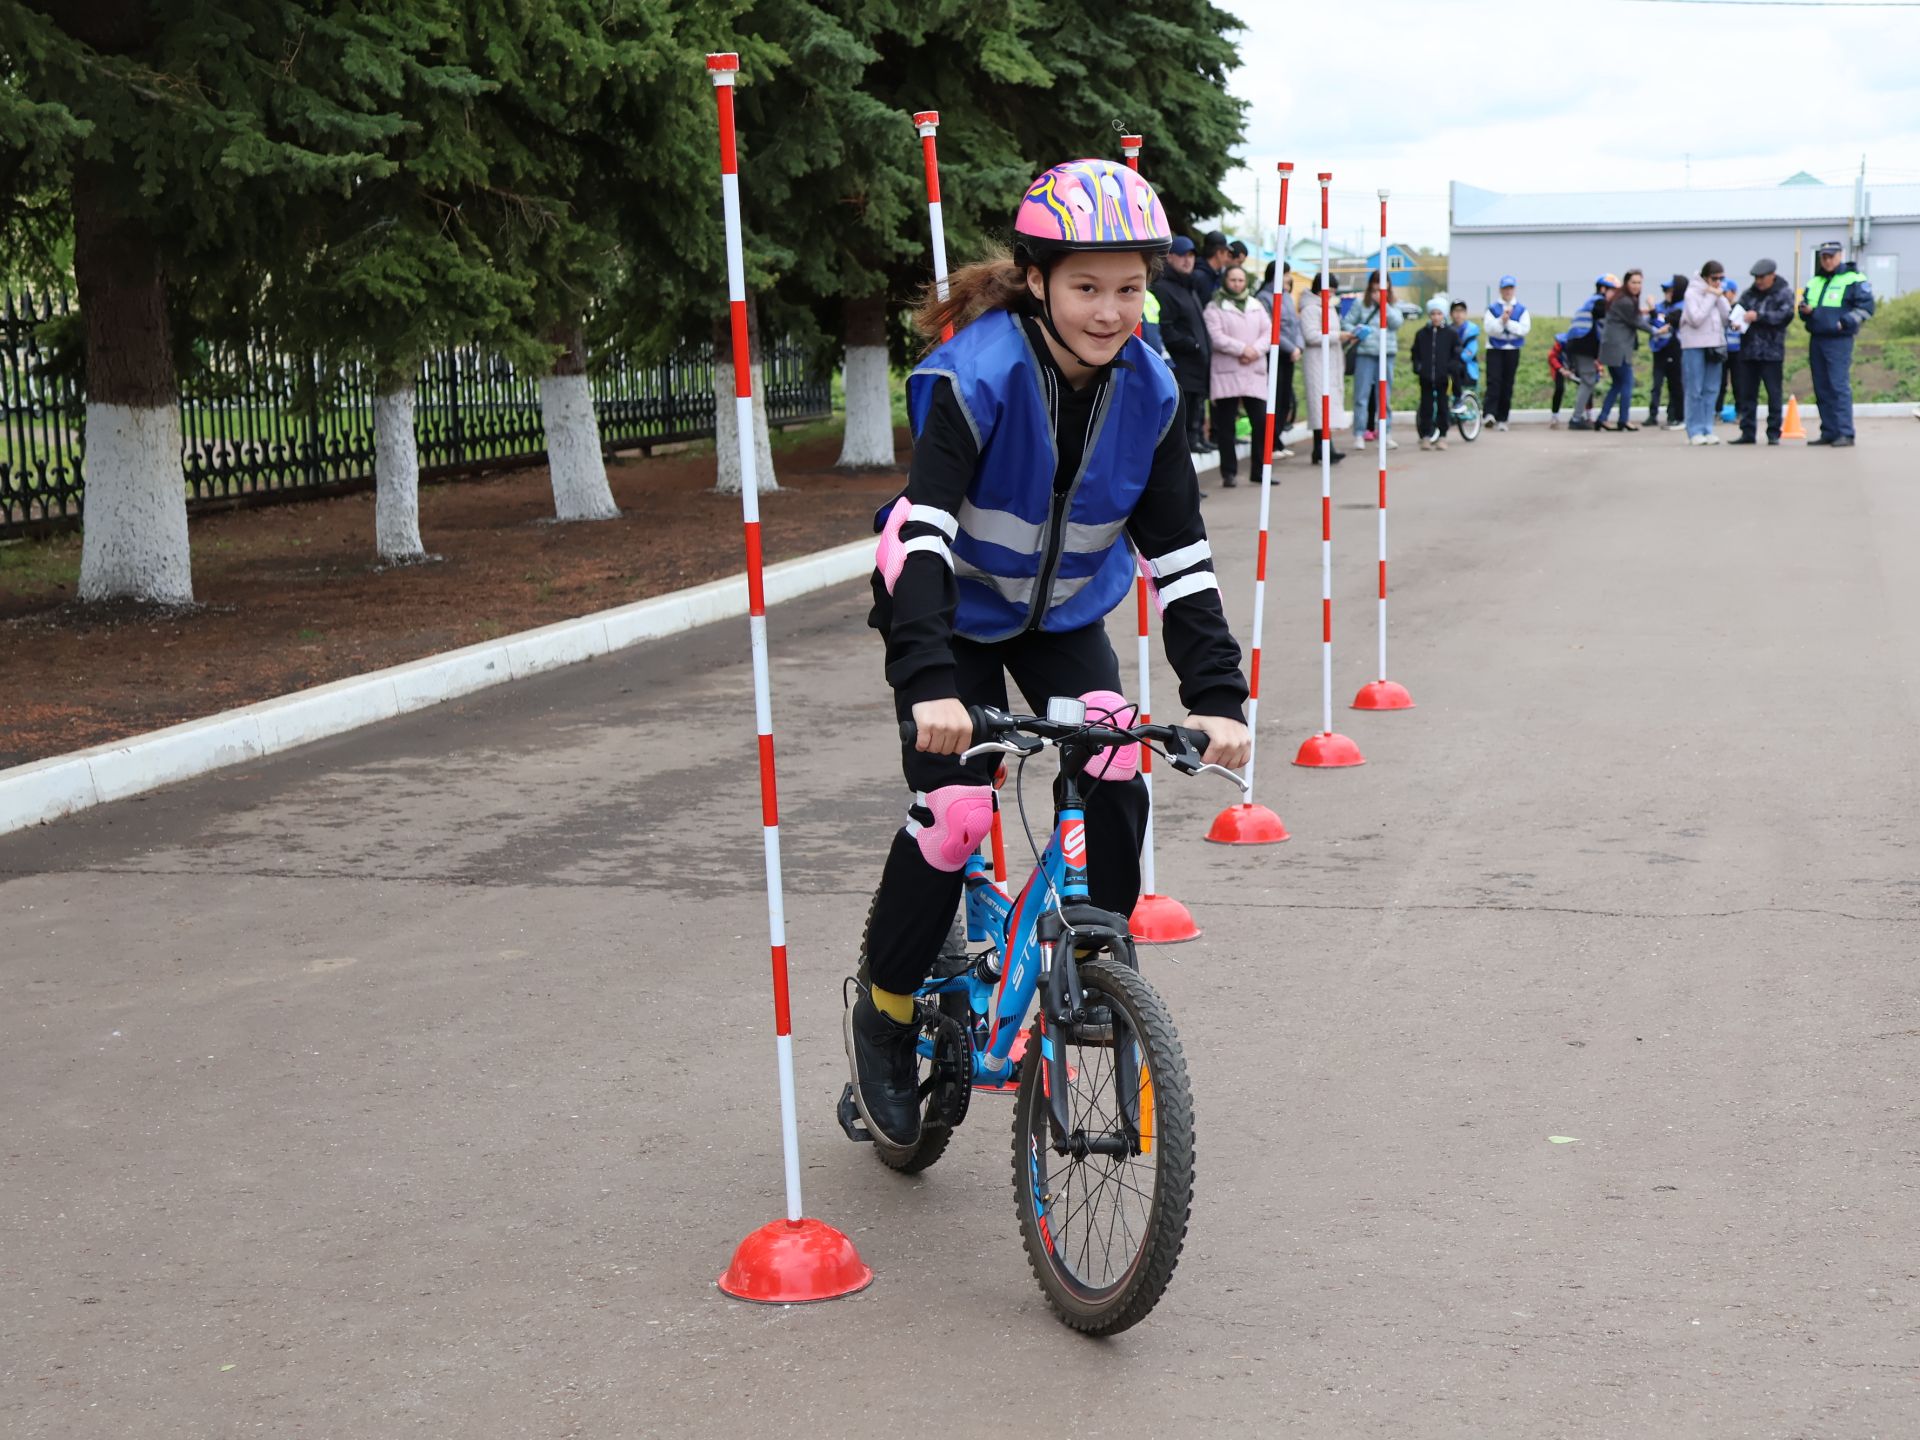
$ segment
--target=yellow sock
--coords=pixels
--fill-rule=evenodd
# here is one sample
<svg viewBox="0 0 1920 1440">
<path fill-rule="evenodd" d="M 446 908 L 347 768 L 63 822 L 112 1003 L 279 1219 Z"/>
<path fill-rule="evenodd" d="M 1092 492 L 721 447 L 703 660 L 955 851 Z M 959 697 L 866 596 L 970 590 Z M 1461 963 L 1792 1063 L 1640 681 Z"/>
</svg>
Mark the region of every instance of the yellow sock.
<svg viewBox="0 0 1920 1440">
<path fill-rule="evenodd" d="M 884 1014 L 902 1024 L 910 1023 L 915 1015 L 913 995 L 892 992 L 875 985 L 869 985 L 870 994 L 876 1007 Z"/>
</svg>

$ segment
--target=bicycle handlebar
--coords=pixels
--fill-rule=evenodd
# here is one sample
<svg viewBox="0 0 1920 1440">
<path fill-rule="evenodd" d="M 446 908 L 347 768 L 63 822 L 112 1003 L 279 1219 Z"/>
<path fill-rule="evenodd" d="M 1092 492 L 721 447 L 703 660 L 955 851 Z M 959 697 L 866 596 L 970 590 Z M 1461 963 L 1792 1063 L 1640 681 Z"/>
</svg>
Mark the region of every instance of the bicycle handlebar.
<svg viewBox="0 0 1920 1440">
<path fill-rule="evenodd" d="M 1157 742 L 1166 747 L 1167 759 L 1177 767 L 1197 774 L 1210 741 L 1204 731 L 1182 726 L 1154 724 L 1120 727 L 1088 722 L 1070 724 L 1039 716 L 1009 714 L 990 707 L 968 706 L 975 745 L 987 744 L 1021 733 L 1046 741 L 1077 740 L 1097 749 L 1141 742 Z M 917 743 L 917 724 L 909 718 L 898 724 L 903 743 Z"/>
</svg>

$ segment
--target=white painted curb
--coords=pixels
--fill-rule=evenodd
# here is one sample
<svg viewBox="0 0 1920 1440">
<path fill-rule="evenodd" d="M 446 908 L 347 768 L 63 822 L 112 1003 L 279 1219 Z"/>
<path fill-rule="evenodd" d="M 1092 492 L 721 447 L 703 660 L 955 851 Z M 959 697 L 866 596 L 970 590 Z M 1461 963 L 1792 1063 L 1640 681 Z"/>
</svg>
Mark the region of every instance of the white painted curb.
<svg viewBox="0 0 1920 1440">
<path fill-rule="evenodd" d="M 146 734 L 0 771 L 0 835 L 431 706 L 486 688 L 748 613 L 746 576 L 739 575 L 282 696 Z M 767 567 L 764 578 L 766 602 L 771 605 L 867 575 L 871 571 L 874 541 L 870 538 Z M 1195 465 L 1199 473 L 1217 469 L 1217 456 L 1206 456 Z"/>
<path fill-rule="evenodd" d="M 125 740 L 0 771 L 0 834 L 405 714 L 489 687 L 747 613 L 746 577 L 740 575 L 282 696 Z M 764 575 L 769 605 L 860 577 L 872 568 L 873 541 L 864 540 L 768 567 Z"/>
</svg>

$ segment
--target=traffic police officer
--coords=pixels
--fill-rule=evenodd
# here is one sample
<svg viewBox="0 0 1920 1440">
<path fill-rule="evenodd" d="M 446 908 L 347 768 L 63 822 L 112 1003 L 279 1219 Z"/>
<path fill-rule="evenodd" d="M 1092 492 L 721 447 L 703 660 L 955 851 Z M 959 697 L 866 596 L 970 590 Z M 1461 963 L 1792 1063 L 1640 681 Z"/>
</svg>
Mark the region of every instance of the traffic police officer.
<svg viewBox="0 0 1920 1440">
<path fill-rule="evenodd" d="M 1810 444 L 1843 447 L 1855 444 L 1850 373 L 1854 336 L 1875 308 L 1870 285 L 1858 271 L 1840 260 L 1844 248 L 1838 240 L 1820 244 L 1816 252 L 1816 272 L 1803 291 L 1797 311 L 1810 334 L 1809 363 L 1819 412 L 1820 436 Z"/>
</svg>

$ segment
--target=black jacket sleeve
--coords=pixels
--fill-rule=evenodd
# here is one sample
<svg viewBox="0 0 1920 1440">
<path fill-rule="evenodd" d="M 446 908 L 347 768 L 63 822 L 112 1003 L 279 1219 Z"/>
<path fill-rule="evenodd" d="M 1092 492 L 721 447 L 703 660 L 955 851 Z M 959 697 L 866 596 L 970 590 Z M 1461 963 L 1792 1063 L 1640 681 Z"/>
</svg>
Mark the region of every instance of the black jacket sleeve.
<svg viewBox="0 0 1920 1440">
<path fill-rule="evenodd" d="M 871 621 L 886 637 L 886 679 L 909 704 L 959 695 L 951 644 L 953 619 L 958 599 L 949 545 L 957 529 L 957 516 L 971 482 L 979 452 L 973 430 L 949 380 L 937 381 L 926 420 L 914 442 L 905 497 L 914 508 L 899 537 L 911 548 L 889 597 L 877 572 L 874 578 L 875 607 Z"/>
<path fill-rule="evenodd" d="M 1164 649 L 1180 681 L 1180 697 L 1189 713 L 1243 720 L 1248 687 L 1241 670 L 1241 651 L 1226 622 L 1205 527 L 1200 512 L 1199 487 L 1183 431 L 1176 420 L 1156 448 L 1147 486 L 1128 523 L 1128 535 L 1137 552 L 1146 559 L 1163 603 L 1162 625 Z"/>
</svg>

